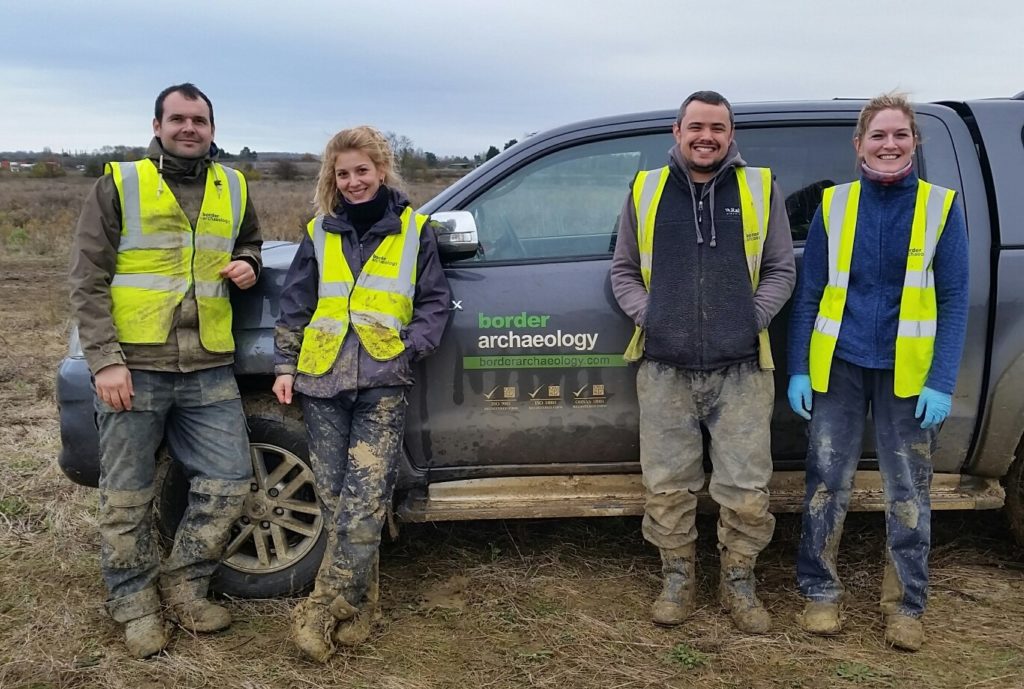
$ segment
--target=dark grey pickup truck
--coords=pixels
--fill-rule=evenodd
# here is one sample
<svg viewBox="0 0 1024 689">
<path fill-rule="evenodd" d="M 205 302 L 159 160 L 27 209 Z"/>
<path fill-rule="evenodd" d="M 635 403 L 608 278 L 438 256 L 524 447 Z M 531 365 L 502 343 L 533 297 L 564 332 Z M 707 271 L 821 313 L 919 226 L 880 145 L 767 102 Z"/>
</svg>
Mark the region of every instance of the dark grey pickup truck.
<svg viewBox="0 0 1024 689">
<path fill-rule="evenodd" d="M 665 164 L 674 110 L 589 120 L 532 136 L 465 177 L 421 208 L 449 228 L 438 238 L 453 294 L 451 323 L 438 353 L 420 364 L 410 400 L 403 467 L 393 509 L 400 521 L 641 514 L 642 496 L 638 460 L 638 415 L 633 370 L 622 359 L 633 326 L 616 307 L 608 276 L 618 214 L 635 172 Z M 970 235 L 970 310 L 967 343 L 952 412 L 940 432 L 932 494 L 933 509 L 1006 509 L 1017 538 L 1024 542 L 1024 462 L 1021 458 L 1024 409 L 1024 93 L 1012 98 L 917 105 L 923 140 L 917 163 L 924 179 L 960 191 Z M 257 288 L 235 296 L 236 368 L 248 418 L 255 477 L 245 516 L 237 524 L 215 587 L 237 596 L 274 596 L 304 589 L 314 577 L 326 541 L 310 473 L 300 411 L 272 400 L 272 335 L 280 290 L 295 247 L 271 242 L 264 249 L 265 270 Z M 861 101 L 740 104 L 736 109 L 737 139 L 747 162 L 772 168 L 785 194 L 798 257 L 823 188 L 854 177 L 852 134 Z M 98 461 L 89 372 L 73 336 L 70 355 L 60 364 L 58 387 L 63 446 L 59 464 L 74 482 L 97 485 Z M 786 404 L 786 370 L 778 369 L 772 443 L 776 470 L 771 489 L 776 512 L 801 509 L 806 426 Z M 856 483 L 853 510 L 882 510 L 882 491 L 869 427 Z M 162 529 L 169 530 L 183 513 L 186 484 L 176 463 L 164 462 L 158 509 Z M 787 311 L 771 327 L 776 362 L 785 362 Z"/>
</svg>

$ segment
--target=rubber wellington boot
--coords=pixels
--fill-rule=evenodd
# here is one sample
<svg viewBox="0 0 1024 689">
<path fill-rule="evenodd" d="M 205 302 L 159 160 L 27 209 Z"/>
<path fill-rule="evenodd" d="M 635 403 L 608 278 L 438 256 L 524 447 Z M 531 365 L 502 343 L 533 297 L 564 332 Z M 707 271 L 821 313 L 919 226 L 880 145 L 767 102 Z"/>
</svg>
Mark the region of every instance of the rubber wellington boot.
<svg viewBox="0 0 1024 689">
<path fill-rule="evenodd" d="M 755 558 L 748 558 L 723 549 L 721 553 L 720 598 L 721 604 L 728 611 L 733 622 L 737 628 L 746 633 L 759 634 L 768 632 L 771 627 L 771 617 L 756 594 L 756 585 L 754 573 Z"/>
<path fill-rule="evenodd" d="M 798 619 L 799 627 L 806 632 L 821 636 L 836 636 L 841 630 L 841 623 L 839 605 L 836 603 L 808 601 Z"/>
<path fill-rule="evenodd" d="M 126 648 L 133 657 L 141 659 L 151 656 L 163 650 L 170 640 L 169 630 L 162 616 L 158 611 L 126 622 L 124 627 Z"/>
<path fill-rule="evenodd" d="M 890 614 L 885 616 L 885 642 L 894 648 L 914 652 L 920 649 L 924 641 L 924 634 L 923 625 L 920 619 L 900 614 Z"/>
<path fill-rule="evenodd" d="M 305 657 L 316 662 L 325 663 L 333 654 L 335 650 L 331 637 L 338 620 L 331 613 L 327 606 L 314 602 L 307 598 L 300 602 L 292 612 L 291 632 L 293 643 Z"/>
<path fill-rule="evenodd" d="M 694 559 L 695 546 L 691 546 L 672 551 L 661 549 L 663 586 L 661 592 L 652 605 L 651 612 L 652 621 L 658 625 L 671 626 L 681 624 L 692 614 L 695 604 Z"/>
</svg>

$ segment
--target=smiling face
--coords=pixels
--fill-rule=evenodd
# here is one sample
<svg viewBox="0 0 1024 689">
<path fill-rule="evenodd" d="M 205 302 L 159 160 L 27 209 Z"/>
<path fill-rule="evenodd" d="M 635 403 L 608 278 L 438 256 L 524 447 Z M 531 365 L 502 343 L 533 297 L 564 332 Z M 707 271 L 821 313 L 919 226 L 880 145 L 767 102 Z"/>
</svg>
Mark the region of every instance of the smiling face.
<svg viewBox="0 0 1024 689">
<path fill-rule="evenodd" d="M 214 128 L 211 118 L 210 110 L 205 101 L 200 98 L 193 100 L 186 98 L 180 91 L 174 91 L 164 98 L 162 118 L 153 120 L 153 131 L 160 141 L 165 151 L 172 155 L 184 158 L 200 158 L 208 154 L 214 135 Z"/>
<path fill-rule="evenodd" d="M 854 138 L 854 146 L 858 156 L 869 168 L 878 172 L 889 173 L 898 172 L 910 164 L 917 142 L 913 132 L 913 125 L 907 114 L 898 109 L 890 108 L 879 112 L 871 118 L 863 135 Z"/>
<path fill-rule="evenodd" d="M 366 153 L 357 149 L 349 149 L 336 154 L 334 169 L 335 181 L 338 190 L 346 201 L 352 204 L 359 204 L 372 200 L 376 195 L 385 177 L 384 172 L 380 170 Z"/>
<path fill-rule="evenodd" d="M 673 134 L 683 159 L 689 168 L 691 177 L 695 182 L 705 182 L 711 179 L 716 169 L 724 159 L 733 140 L 733 128 L 731 124 L 729 110 L 724 104 L 714 105 L 695 100 L 687 105 L 681 121 L 673 124 Z"/>
</svg>

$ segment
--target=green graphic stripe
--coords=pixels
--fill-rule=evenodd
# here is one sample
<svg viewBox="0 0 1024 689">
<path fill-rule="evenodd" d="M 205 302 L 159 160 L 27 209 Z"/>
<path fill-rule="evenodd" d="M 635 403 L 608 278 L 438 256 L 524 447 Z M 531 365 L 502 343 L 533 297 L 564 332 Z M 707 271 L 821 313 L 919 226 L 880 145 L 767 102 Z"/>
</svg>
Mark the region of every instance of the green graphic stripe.
<svg viewBox="0 0 1024 689">
<path fill-rule="evenodd" d="M 598 368 L 623 367 L 628 365 L 621 354 L 588 353 L 586 354 L 542 354 L 520 355 L 468 356 L 463 357 L 463 369 L 468 370 L 517 369 L 565 368 Z"/>
</svg>

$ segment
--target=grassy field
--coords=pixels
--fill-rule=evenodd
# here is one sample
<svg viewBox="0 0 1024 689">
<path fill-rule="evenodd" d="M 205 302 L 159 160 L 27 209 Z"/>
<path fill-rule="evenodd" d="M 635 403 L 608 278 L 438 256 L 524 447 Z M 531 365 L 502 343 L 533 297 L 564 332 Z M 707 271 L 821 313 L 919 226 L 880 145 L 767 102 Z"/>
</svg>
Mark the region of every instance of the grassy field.
<svg viewBox="0 0 1024 689">
<path fill-rule="evenodd" d="M 70 247 L 72 234 L 83 201 L 96 180 L 76 175 L 53 179 L 34 179 L 25 175 L 0 172 L 0 255 L 65 257 Z M 287 181 L 263 179 L 249 183 L 250 194 L 259 216 L 265 239 L 282 239 L 295 240 L 300 237 L 313 213 L 313 197 L 314 181 L 310 179 Z M 410 183 L 409 195 L 415 207 L 423 204 L 447 185 L 446 180 Z"/>
<path fill-rule="evenodd" d="M 640 537 L 638 519 L 479 522 L 408 527 L 382 555 L 383 611 L 368 645 L 340 654 L 324 668 L 299 659 L 287 640 L 287 614 L 295 600 L 228 601 L 237 622 L 226 632 L 196 638 L 178 629 L 168 652 L 145 662 L 127 657 L 116 625 L 105 616 L 98 563 L 96 491 L 72 485 L 55 466 L 60 444 L 53 383 L 67 333 L 66 265 L 70 233 L 88 182 L 70 180 L 0 182 L 0 688 L 43 689 L 187 687 L 257 689 L 328 687 L 401 689 L 722 687 L 739 689 L 820 687 L 1007 688 L 1024 686 L 1024 554 L 1014 547 L 998 513 L 938 514 L 934 525 L 931 604 L 925 619 L 929 637 L 923 651 L 909 655 L 884 648 L 876 602 L 883 564 L 884 527 L 881 514 L 852 514 L 843 541 L 841 573 L 848 586 L 848 628 L 838 639 L 818 639 L 799 632 L 794 617 L 800 606 L 793 575 L 799 518 L 782 514 L 775 540 L 760 561 L 761 590 L 777 624 L 771 634 L 753 638 L 736 633 L 712 599 L 718 573 L 713 519 L 700 518 L 699 610 L 687 625 L 667 631 L 648 622 L 648 605 L 658 590 L 658 556 Z M 310 184 L 261 182 L 252 185 L 268 237 L 289 237 L 303 221 L 299 206 L 307 203 Z"/>
</svg>

